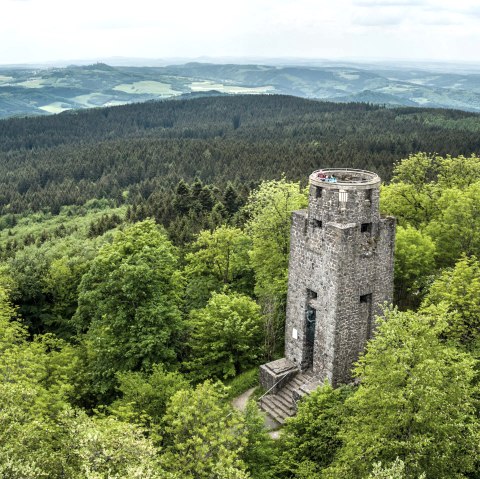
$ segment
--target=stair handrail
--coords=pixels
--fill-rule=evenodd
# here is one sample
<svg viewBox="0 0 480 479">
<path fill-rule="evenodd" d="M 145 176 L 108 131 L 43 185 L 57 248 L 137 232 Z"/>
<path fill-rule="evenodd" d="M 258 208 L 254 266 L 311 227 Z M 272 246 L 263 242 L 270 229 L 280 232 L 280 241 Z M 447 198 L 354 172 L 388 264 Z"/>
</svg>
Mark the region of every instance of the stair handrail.
<svg viewBox="0 0 480 479">
<path fill-rule="evenodd" d="M 281 378 L 270 388 L 263 394 L 258 398 L 257 402 L 260 402 L 263 398 L 264 397 L 270 393 L 275 387 L 287 377 L 287 374 L 286 374 Z"/>
</svg>

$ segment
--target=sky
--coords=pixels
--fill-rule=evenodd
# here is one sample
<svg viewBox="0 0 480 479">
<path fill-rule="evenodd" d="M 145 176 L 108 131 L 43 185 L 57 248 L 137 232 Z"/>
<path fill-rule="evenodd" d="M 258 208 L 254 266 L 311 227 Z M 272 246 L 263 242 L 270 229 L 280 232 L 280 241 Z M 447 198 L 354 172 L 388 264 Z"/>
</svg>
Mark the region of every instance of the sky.
<svg viewBox="0 0 480 479">
<path fill-rule="evenodd" d="M 0 0 L 0 64 L 12 64 L 54 62 L 78 59 L 100 59 L 114 57 L 132 57 L 155 59 L 213 57 L 250 58 L 281 58 L 318 59 L 440 61 L 471 62 L 480 63 L 480 0 L 164 0 Z"/>
</svg>

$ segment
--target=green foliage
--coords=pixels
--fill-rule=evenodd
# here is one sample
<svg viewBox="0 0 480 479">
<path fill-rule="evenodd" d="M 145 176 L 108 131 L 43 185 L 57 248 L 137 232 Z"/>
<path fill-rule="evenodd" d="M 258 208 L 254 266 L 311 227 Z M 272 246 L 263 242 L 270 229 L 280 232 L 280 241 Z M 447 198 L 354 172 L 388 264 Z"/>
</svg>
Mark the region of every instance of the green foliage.
<svg viewBox="0 0 480 479">
<path fill-rule="evenodd" d="M 275 465 L 277 461 L 277 450 L 274 441 L 269 435 L 265 428 L 265 420 L 264 416 L 259 410 L 255 401 L 250 400 L 247 404 L 244 413 L 244 424 L 246 444 L 242 453 L 241 457 L 245 463 L 252 479 L 275 479 Z"/>
<path fill-rule="evenodd" d="M 381 208 L 384 213 L 393 214 L 405 229 L 399 228 L 397 246 L 397 291 L 400 295 L 400 304 L 415 305 L 413 298 L 420 299 L 419 293 L 425 284 L 426 274 L 434 257 L 437 268 L 453 266 L 462 254 L 480 256 L 480 218 L 478 214 L 480 207 L 480 158 L 474 155 L 467 158 L 463 156 L 453 157 L 449 156 L 443 157 L 420 153 L 403 160 L 395 166 L 393 179 L 390 185 L 383 187 L 381 197 Z M 430 274 L 436 273 L 431 267 Z"/>
<path fill-rule="evenodd" d="M 87 417 L 85 413 L 73 410 L 68 403 L 73 391 L 73 383 L 78 365 L 78 359 L 74 349 L 51 335 L 44 335 L 28 343 L 25 328 L 15 319 L 15 311 L 9 302 L 5 288 L 0 288 L 0 477 L 16 479 L 31 478 L 73 479 L 82 478 L 122 478 L 126 477 L 158 479 L 167 477 L 158 466 L 153 445 L 144 437 L 139 429 L 111 418 Z"/>
<path fill-rule="evenodd" d="M 265 350 L 270 357 L 278 352 L 283 326 L 291 211 L 306 206 L 306 197 L 298 185 L 282 179 L 264 182 L 250 195 L 248 206 L 240 211 L 250 191 L 264 178 L 277 178 L 283 170 L 293 179 L 304 178 L 319 165 L 370 168 L 388 178 L 392 161 L 408 154 L 413 147 L 431 151 L 468 152 L 478 150 L 478 124 L 461 113 L 382 109 L 365 105 L 336 105 L 274 96 L 254 98 L 230 98 L 138 106 L 37 120 L 1 122 L 0 185 L 0 285 L 0 477 L 168 478 L 271 479 L 275 472 L 286 478 L 366 477 L 447 478 L 471 473 L 478 453 L 478 404 L 471 384 L 476 364 L 464 350 L 476 353 L 478 347 L 479 287 L 479 234 L 480 162 L 478 157 L 414 155 L 395 166 L 393 183 L 382 190 L 382 210 L 396 215 L 401 226 L 397 234 L 396 287 L 404 306 L 416 306 L 431 278 L 437 276 L 423 304 L 422 314 L 390 312 L 356 371 L 362 382 L 357 392 L 325 386 L 299 405 L 299 414 L 285 426 L 279 458 L 253 402 L 243 415 L 230 409 L 228 400 L 257 382 L 256 365 Z M 176 249 L 151 219 L 115 233 L 113 229 L 150 216 L 165 227 L 171 240 L 179 245 L 195 240 L 183 253 L 187 290 L 183 289 Z M 234 377 L 228 394 L 220 385 L 201 384 L 194 391 L 175 368 L 190 369 L 193 379 Z M 263 311 L 243 294 L 253 293 L 252 270 L 255 274 L 255 291 Z M 185 338 L 185 364 L 178 363 L 181 340 Z M 72 403 L 90 407 L 90 416 L 71 407 Z M 193 308 L 184 326 L 180 312 Z M 94 409 L 108 410 L 115 417 L 99 416 Z M 436 275 L 435 267 L 451 266 L 455 268 Z M 101 405 L 121 395 L 108 409 Z M 246 234 L 238 228 L 247 221 Z"/>
<path fill-rule="evenodd" d="M 244 392 L 251 388 L 258 386 L 259 382 L 259 368 L 255 367 L 238 375 L 224 384 L 228 387 L 228 399 L 232 400 L 237 397 Z"/>
<path fill-rule="evenodd" d="M 398 226 L 396 233 L 395 256 L 394 272 L 395 276 L 395 295 L 397 303 L 410 306 L 418 303 L 432 273 L 435 269 L 435 260 L 436 246 L 432 239 L 426 234 L 418 230 L 411 226 L 407 225 L 406 227 Z"/>
<path fill-rule="evenodd" d="M 16 479 L 30 478 L 73 479 L 114 478 L 163 479 L 171 476 L 160 469 L 153 444 L 142 435 L 142 431 L 132 425 L 109 418 L 88 417 L 85 413 L 66 407 L 59 411 L 39 410 L 32 397 L 38 392 L 34 385 L 27 386 L 23 384 L 24 389 L 18 390 L 13 385 L 6 391 L 2 387 L 2 406 L 0 416 L 0 426 L 8 428 L 9 434 L 3 437 L 0 446 L 0 477 Z M 12 419 L 7 425 L 4 420 L 5 415 L 10 415 Z M 15 401 L 20 404 L 14 406 Z"/>
<path fill-rule="evenodd" d="M 179 289 L 176 266 L 177 260 L 176 251 L 164 234 L 150 219 L 116 234 L 111 244 L 105 244 L 94 259 L 88 272 L 83 276 L 79 289 L 78 308 L 74 318 L 80 332 L 86 331 L 84 341 L 87 351 L 87 366 L 91 378 L 92 390 L 101 395 L 112 395 L 115 382 L 115 373 L 119 371 L 150 370 L 155 363 L 171 364 L 176 360 L 175 339 L 180 326 Z"/>
<path fill-rule="evenodd" d="M 288 259 L 290 243 L 290 236 L 291 216 L 293 211 L 307 206 L 307 193 L 301 190 L 298 183 L 287 182 L 284 177 L 280 180 L 264 181 L 258 189 L 252 192 L 245 208 L 250 217 L 245 228 L 252 238 L 253 245 L 249 255 L 255 276 L 255 293 L 259 298 L 266 321 L 266 349 L 267 357 L 272 357 L 282 341 L 284 326 L 284 313 L 287 291 L 288 269 Z"/>
<path fill-rule="evenodd" d="M 0 274 L 0 353 L 22 341 L 26 335 L 24 328 L 21 325 L 16 319 L 16 311 L 10 301 L 9 292 L 2 283 L 8 282 Z"/>
<path fill-rule="evenodd" d="M 381 462 L 374 464 L 372 472 L 367 479 L 406 479 L 405 468 L 405 463 L 398 458 L 396 458 L 395 461 L 388 465 L 383 466 Z M 417 479 L 425 479 L 425 474 L 421 474 Z"/>
<path fill-rule="evenodd" d="M 417 228 L 433 219 L 438 212 L 437 202 L 441 191 L 437 187 L 436 180 L 438 173 L 438 166 L 441 158 L 424 153 L 412 154 L 395 165 L 392 183 L 382 188 L 381 205 L 383 212 L 394 215 L 401 224 L 410 224 Z"/>
<path fill-rule="evenodd" d="M 64 471 L 57 476 L 52 474 L 46 477 L 53 478 L 118 479 L 128 478 L 141 479 L 176 479 L 176 475 L 171 475 L 161 469 L 155 448 L 150 440 L 144 437 L 142 430 L 130 424 L 116 420 L 111 417 L 88 417 L 85 413 L 77 411 L 70 411 L 65 416 L 60 418 L 63 432 L 62 457 L 68 460 L 67 468 L 70 474 L 66 476 Z"/>
<path fill-rule="evenodd" d="M 116 374 L 119 382 L 118 389 L 121 393 L 121 398 L 114 401 L 110 409 L 116 416 L 123 420 L 128 421 L 147 426 L 151 433 L 158 433 L 158 428 L 165 413 L 168 401 L 177 391 L 189 389 L 189 383 L 179 372 L 167 372 L 163 365 L 154 365 L 150 374 L 139 372 L 120 372 Z"/>
<path fill-rule="evenodd" d="M 158 191 L 170 188 L 181 180 L 192 182 L 198 177 L 204 182 L 220 186 L 233 183 L 238 193 L 239 186 L 279 177 L 282 171 L 293 180 L 305 179 L 317 166 L 361 168 L 377 171 L 384 180 L 390 179 L 392 164 L 414 151 L 435 151 L 441 154 L 469 154 L 478 150 L 478 121 L 475 115 L 455 111 L 414 108 L 390 109 L 361 103 L 337 104 L 277 95 L 245 95 L 138 104 L 106 109 L 92 109 L 74 114 L 64 114 L 41 118 L 18 118 L 0 122 L 0 184 L 1 214 L 8 215 L 46 209 L 56 214 L 65 205 L 80 205 L 93 198 L 103 197 L 118 205 L 130 201 L 146 206 L 150 199 L 160 205 Z M 234 130 L 231 119 L 236 116 L 241 117 L 241 126 Z M 156 217 L 153 208 L 146 214 Z M 4 226 L 12 224 L 10 215 Z"/>
<path fill-rule="evenodd" d="M 334 389 L 328 384 L 324 384 L 299 403 L 297 414 L 287 421 L 281 439 L 280 448 L 281 454 L 277 469 L 280 478 L 292 478 L 317 477 L 323 469 L 331 464 L 342 442 L 339 436 L 339 432 L 344 422 L 349 420 L 344 405 L 345 401 L 353 392 L 351 388 L 346 386 Z"/>
<path fill-rule="evenodd" d="M 438 201 L 440 211 L 436 218 L 426 226 L 426 231 L 435 241 L 439 252 L 438 263 L 442 266 L 453 265 L 462 254 L 471 255 L 480 255 L 480 214 L 480 180 L 462 189 L 456 187 L 444 190 Z M 480 159 L 476 160 L 480 163 Z"/>
<path fill-rule="evenodd" d="M 440 308 L 444 308 L 448 314 L 448 323 L 444 333 L 449 338 L 470 348 L 480 347 L 480 262 L 474 257 L 469 258 L 465 256 L 457 262 L 454 268 L 445 270 L 441 274 L 432 285 L 422 307 L 427 308 L 435 305 Z"/>
<path fill-rule="evenodd" d="M 181 479 L 210 479 L 247 478 L 244 462 L 240 458 L 242 453 L 247 444 L 242 417 L 227 404 L 223 401 L 226 394 L 224 387 L 207 381 L 198 385 L 194 391 L 188 390 L 179 391 L 170 399 L 164 419 L 163 453 L 161 457 L 161 463 L 166 470 L 180 474 Z"/>
<path fill-rule="evenodd" d="M 68 339 L 75 335 L 75 326 L 72 322 L 72 318 L 77 308 L 78 289 L 83 275 L 88 269 L 93 256 L 93 248 L 89 251 L 85 246 L 82 253 L 76 254 L 74 247 L 68 252 L 70 257 L 64 256 L 57 259 L 52 259 L 47 271 L 43 280 L 43 292 L 48 299 L 47 303 L 44 307 L 42 313 L 42 317 L 45 328 L 49 331 L 54 331 L 57 336 Z"/>
<path fill-rule="evenodd" d="M 252 236 L 253 246 L 250 255 L 252 265 L 254 269 L 256 282 L 255 291 L 259 297 L 267 297 L 282 298 L 286 295 L 287 287 L 288 259 L 290 240 L 291 215 L 293 211 L 306 207 L 307 203 L 307 194 L 301 190 L 298 183 L 287 182 L 284 177 L 280 180 L 264 181 L 258 189 L 252 192 L 246 205 L 246 209 L 250 216 L 247 226 L 247 231 Z"/>
<path fill-rule="evenodd" d="M 356 375 L 362 379 L 360 388 L 345 402 L 350 411 L 348 420 L 344 421 L 339 436 L 343 442 L 334 463 L 327 471 L 327 477 L 338 478 L 365 477 L 372 471 L 375 463 L 380 461 L 385 464 L 395 461 L 397 457 L 405 463 L 406 477 L 416 477 L 424 472 L 427 478 L 436 479 L 458 477 L 473 470 L 475 459 L 479 452 L 479 426 L 474 405 L 474 390 L 472 383 L 474 376 L 474 360 L 468 355 L 442 342 L 439 338 L 446 322 L 440 317 L 391 310 L 385 312 L 385 318 L 379 322 L 376 336 L 368 345 L 367 351 L 356 367 Z"/>
<path fill-rule="evenodd" d="M 48 214 L 38 213 L 20 218 L 8 237 L 8 231 L 0 232 L 0 251 L 4 239 L 8 243 L 9 236 L 18 245 L 11 250 L 5 260 L 9 276 L 16 279 L 11 286 L 13 299 L 19 303 L 19 312 L 32 334 L 51 332 L 64 339 L 71 340 L 76 331 L 71 319 L 77 307 L 77 289 L 81 279 L 101 244 L 108 240 L 109 234 L 93 239 L 88 239 L 88 230 L 90 222 L 100 218 L 105 211 L 112 211 L 112 214 L 122 214 L 122 209 L 108 210 L 97 208 L 109 208 L 102 201 L 79 207 L 65 207 L 57 217 Z"/>
<path fill-rule="evenodd" d="M 127 210 L 126 219 L 131 222 L 140 221 L 149 217 L 155 218 L 156 222 L 163 225 L 166 229 L 170 238 L 174 244 L 183 245 L 192 241 L 203 230 L 211 231 L 225 224 L 239 224 L 238 210 L 244 203 L 249 190 L 247 186 L 241 184 L 234 188 L 230 182 L 224 189 L 211 185 L 204 185 L 198 178 L 192 185 L 180 180 L 175 188 L 163 187 L 160 179 L 156 179 L 144 187 L 133 187 L 132 204 Z M 226 201 L 230 203 L 227 210 Z"/>
<path fill-rule="evenodd" d="M 115 213 L 111 215 L 105 214 L 99 219 L 90 223 L 89 229 L 88 233 L 89 237 L 94 237 L 103 235 L 107 231 L 114 228 L 123 222 L 120 216 Z"/>
<path fill-rule="evenodd" d="M 24 329 L 14 318 L 14 310 L 9 303 L 4 291 L 0 289 L 0 434 L 0 475 L 8 477 L 37 477 L 49 477 L 45 471 L 60 472 L 63 460 L 58 435 L 62 432 L 55 418 L 67 408 L 66 395 L 69 386 L 63 382 L 76 365 L 70 356 L 67 363 L 65 354 L 57 354 L 55 362 L 46 353 L 48 343 L 41 341 L 27 343 Z"/>
<path fill-rule="evenodd" d="M 394 168 L 392 183 L 382 188 L 382 210 L 395 216 L 401 224 L 410 224 L 416 227 L 424 226 L 436 219 L 443 209 L 444 205 L 438 203 L 444 194 L 452 190 L 460 190 L 470 187 L 480 180 L 480 159 L 474 155 L 467 158 L 463 156 L 453 157 L 447 155 L 446 157 L 417 153 L 397 163 Z"/>
<path fill-rule="evenodd" d="M 197 380 L 211 378 L 226 379 L 248 369 L 257 363 L 262 354 L 263 338 L 263 320 L 260 314 L 260 308 L 255 302 L 246 296 L 236 293 L 213 293 L 205 308 L 191 311 L 188 323 L 189 338 L 188 343 L 191 350 L 191 359 L 185 363 L 185 367 L 191 371 L 191 375 Z"/>
<path fill-rule="evenodd" d="M 187 309 L 200 308 L 206 304 L 213 290 L 217 292 L 226 287 L 235 291 L 247 294 L 252 292 L 253 286 L 253 277 L 248 255 L 251 247 L 251 239 L 238 228 L 224 226 L 220 226 L 212 232 L 203 230 L 192 245 L 192 252 L 188 253 L 185 258 L 186 263 L 185 272 L 187 286 Z"/>
</svg>

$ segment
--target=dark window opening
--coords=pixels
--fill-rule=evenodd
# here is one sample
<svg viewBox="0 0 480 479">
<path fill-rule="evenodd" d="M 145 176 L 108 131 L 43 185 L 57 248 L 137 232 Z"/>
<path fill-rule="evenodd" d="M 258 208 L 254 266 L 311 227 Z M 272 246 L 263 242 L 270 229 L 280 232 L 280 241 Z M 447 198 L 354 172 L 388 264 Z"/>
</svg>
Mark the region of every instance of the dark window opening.
<svg viewBox="0 0 480 479">
<path fill-rule="evenodd" d="M 317 299 L 318 295 L 315 291 L 308 289 L 307 290 L 307 300 L 316 299 Z"/>
<path fill-rule="evenodd" d="M 372 309 L 372 294 L 360 295 L 360 303 L 359 312 L 361 321 L 365 326 L 366 330 L 365 331 L 367 340 L 372 337 L 372 316 L 373 318 Z"/>
<path fill-rule="evenodd" d="M 365 198 L 366 200 L 371 202 L 372 200 L 372 189 L 368 189 L 366 190 L 365 191 Z"/>
<path fill-rule="evenodd" d="M 320 220 L 314 219 L 313 222 L 314 227 L 317 228 L 322 228 L 322 221 Z"/>
<path fill-rule="evenodd" d="M 370 293 L 371 294 L 361 295 L 360 298 L 360 303 L 371 303 L 372 298 L 372 294 Z"/>
<path fill-rule="evenodd" d="M 372 227 L 372 223 L 362 223 L 361 226 L 361 232 L 364 233 L 371 233 Z"/>
<path fill-rule="evenodd" d="M 315 197 L 317 198 L 321 198 L 322 196 L 322 192 L 323 188 L 316 186 L 315 191 Z"/>
<path fill-rule="evenodd" d="M 317 313 L 316 308 L 312 305 L 312 301 L 317 299 L 317 293 L 307 288 L 307 302 L 305 312 L 304 335 L 304 349 L 302 361 L 302 368 L 307 369 L 313 367 L 313 362 L 315 342 L 316 319 Z"/>
</svg>

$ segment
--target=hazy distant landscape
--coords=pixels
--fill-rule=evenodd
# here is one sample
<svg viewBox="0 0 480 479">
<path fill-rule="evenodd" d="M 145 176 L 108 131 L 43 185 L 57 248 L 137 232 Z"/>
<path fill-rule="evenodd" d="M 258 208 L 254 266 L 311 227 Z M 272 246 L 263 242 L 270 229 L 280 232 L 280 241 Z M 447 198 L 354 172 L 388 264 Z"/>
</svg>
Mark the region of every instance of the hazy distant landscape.
<svg viewBox="0 0 480 479">
<path fill-rule="evenodd" d="M 480 112 L 480 74 L 473 69 L 454 68 L 439 70 L 433 65 L 409 65 L 338 63 L 331 62 L 320 66 L 294 65 L 289 66 L 197 63 L 156 67 L 128 66 L 112 66 L 102 63 L 88 65 L 60 67 L 0 67 L 0 118 L 15 116 L 52 114 L 74 109 L 109 106 L 184 96 L 199 96 L 214 94 L 285 94 L 308 98 L 340 102 L 364 102 L 394 106 L 415 106 L 439 108 L 450 108 Z"/>
</svg>

